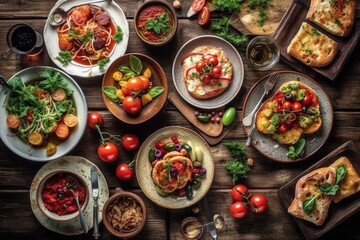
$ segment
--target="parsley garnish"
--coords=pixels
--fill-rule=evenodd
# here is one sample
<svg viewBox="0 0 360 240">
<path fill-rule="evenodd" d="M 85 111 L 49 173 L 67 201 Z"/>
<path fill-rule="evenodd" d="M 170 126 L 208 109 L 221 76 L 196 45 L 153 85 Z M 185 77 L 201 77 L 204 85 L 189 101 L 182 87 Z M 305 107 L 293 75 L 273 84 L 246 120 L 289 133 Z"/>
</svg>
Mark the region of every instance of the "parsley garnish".
<svg viewBox="0 0 360 240">
<path fill-rule="evenodd" d="M 232 181 L 234 185 L 238 179 L 242 178 L 246 178 L 249 172 L 250 172 L 250 168 L 246 162 L 245 147 L 241 145 L 241 144 L 237 142 L 230 141 L 224 143 L 224 147 L 225 145 L 229 150 L 232 156 L 233 160 L 227 162 L 224 166 L 229 172 L 232 178 Z"/>
<path fill-rule="evenodd" d="M 239 9 L 240 8 L 241 0 L 214 0 L 213 3 L 213 4 L 216 8 L 217 9 L 221 11 L 232 12 Z"/>
<path fill-rule="evenodd" d="M 123 36 L 123 32 L 121 28 L 119 27 L 121 26 L 116 26 L 116 32 L 113 38 L 116 43 L 118 43 L 122 40 Z"/>
<path fill-rule="evenodd" d="M 169 21 L 169 18 L 167 14 L 163 13 L 163 14 L 158 15 L 156 19 L 149 19 L 145 27 L 146 29 L 154 32 L 157 34 L 161 34 L 162 32 L 167 33 L 171 32 L 171 27 L 168 21 Z"/>
<path fill-rule="evenodd" d="M 72 60 L 71 53 L 70 51 L 60 51 L 59 54 L 60 55 L 55 58 L 59 61 L 60 61 L 63 66 L 67 66 L 70 61 Z"/>
<path fill-rule="evenodd" d="M 216 35 L 223 38 L 231 43 L 235 46 L 237 47 L 241 47 L 243 43 L 244 43 L 248 40 L 247 36 L 243 35 L 237 34 L 232 33 L 230 25 L 230 18 L 228 17 L 223 17 L 223 18 L 217 21 L 212 22 L 211 27 L 216 33 Z"/>
</svg>

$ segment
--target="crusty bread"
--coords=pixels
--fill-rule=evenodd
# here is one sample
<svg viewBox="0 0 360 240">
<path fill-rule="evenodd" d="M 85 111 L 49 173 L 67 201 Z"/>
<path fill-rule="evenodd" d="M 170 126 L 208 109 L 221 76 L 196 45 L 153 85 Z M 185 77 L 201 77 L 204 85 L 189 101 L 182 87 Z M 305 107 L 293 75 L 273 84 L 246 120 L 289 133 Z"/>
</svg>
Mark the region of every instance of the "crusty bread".
<svg viewBox="0 0 360 240">
<path fill-rule="evenodd" d="M 297 81 L 290 81 L 283 83 L 270 99 L 267 100 L 259 109 L 257 113 L 255 118 L 256 126 L 257 130 L 265 134 L 269 134 L 272 138 L 283 144 L 294 144 L 300 139 L 303 134 L 313 134 L 321 128 L 322 124 L 321 115 L 318 115 L 308 126 L 304 127 L 288 127 L 288 130 L 284 132 L 278 132 L 272 133 L 268 131 L 269 127 L 271 123 L 271 118 L 276 114 L 274 110 L 277 106 L 277 96 L 281 95 L 283 89 L 287 88 L 288 85 L 297 84 L 299 87 L 299 91 L 306 90 L 306 92 L 313 96 L 311 107 L 320 111 L 320 107 L 319 100 L 316 93 L 313 89 L 301 82 Z M 307 116 L 306 113 L 294 113 L 299 117 L 300 115 L 304 117 Z"/>
<path fill-rule="evenodd" d="M 317 30 L 307 23 L 303 22 L 299 30 L 290 43 L 287 48 L 287 53 L 300 61 L 305 64 L 309 66 L 316 67 L 323 67 L 328 65 L 335 57 L 338 51 L 338 43 L 322 33 Z"/>
<path fill-rule="evenodd" d="M 339 184 L 339 189 L 336 195 L 334 196 L 333 200 L 336 204 L 337 203 L 343 199 L 359 191 L 360 191 L 360 177 L 356 170 L 347 157 L 341 157 L 338 159 L 332 164 L 329 166 L 336 170 L 338 168 L 344 165 L 346 168 L 346 173 L 345 177 Z"/>
<path fill-rule="evenodd" d="M 291 204 L 288 208 L 288 213 L 296 217 L 313 223 L 319 226 L 325 222 L 332 199 L 332 196 L 327 195 L 321 192 L 319 186 L 321 184 L 327 183 L 332 185 L 335 184 L 336 178 L 336 174 L 334 168 L 328 167 L 324 167 L 315 170 L 307 174 L 299 179 L 296 185 L 295 190 L 295 196 Z M 316 200 L 314 208 L 310 214 L 305 213 L 303 207 L 303 203 L 316 194 Z"/>
<path fill-rule="evenodd" d="M 233 74 L 233 68 L 232 64 L 227 56 L 224 51 L 220 48 L 206 45 L 197 47 L 190 52 L 182 61 L 182 72 L 186 87 L 190 95 L 197 99 L 201 99 L 201 100 L 214 98 L 220 95 L 228 88 L 231 83 Z M 197 63 L 206 62 L 206 58 L 213 57 L 211 56 L 216 56 L 218 60 L 218 66 L 222 68 L 221 74 L 219 78 L 214 78 L 208 81 L 205 79 L 205 74 L 197 71 L 195 67 Z"/>
<path fill-rule="evenodd" d="M 355 0 L 311 0 L 310 8 L 308 10 L 306 18 L 319 26 L 329 32 L 335 35 L 344 37 L 348 36 L 351 31 L 354 24 L 355 18 Z"/>
</svg>

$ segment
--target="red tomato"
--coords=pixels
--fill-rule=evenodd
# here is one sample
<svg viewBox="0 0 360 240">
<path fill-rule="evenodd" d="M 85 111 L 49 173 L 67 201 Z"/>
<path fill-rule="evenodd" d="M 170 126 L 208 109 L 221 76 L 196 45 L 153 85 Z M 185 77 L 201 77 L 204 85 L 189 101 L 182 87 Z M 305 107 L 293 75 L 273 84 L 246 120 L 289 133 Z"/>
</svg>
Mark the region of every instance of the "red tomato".
<svg viewBox="0 0 360 240">
<path fill-rule="evenodd" d="M 30 108 L 27 112 L 26 120 L 32 122 L 33 118 L 34 111 L 31 109 Z"/>
<path fill-rule="evenodd" d="M 221 71 L 221 67 L 217 66 L 213 68 L 211 72 L 211 74 L 213 77 L 214 78 L 218 78 L 220 77 L 222 72 Z"/>
<path fill-rule="evenodd" d="M 212 75 L 208 74 L 207 73 L 204 77 L 204 82 L 207 83 L 211 81 L 212 79 Z"/>
<path fill-rule="evenodd" d="M 88 114 L 88 123 L 89 127 L 94 128 L 92 129 L 96 129 L 95 125 L 101 126 L 103 123 L 103 118 L 101 114 L 97 112 L 92 112 Z"/>
<path fill-rule="evenodd" d="M 58 139 L 59 138 L 60 140 L 64 140 L 68 138 L 70 133 L 69 130 L 68 126 L 64 125 L 66 124 L 61 123 L 59 124 L 58 124 L 55 130 L 55 133 Z"/>
<path fill-rule="evenodd" d="M 292 105 L 292 110 L 295 111 L 301 111 L 302 109 L 302 104 L 299 102 L 294 102 Z"/>
<path fill-rule="evenodd" d="M 240 201 L 244 202 L 245 200 L 244 196 L 248 197 L 247 196 L 249 195 L 248 190 L 248 189 L 245 185 L 241 184 L 236 184 L 232 189 L 231 194 L 233 201 Z"/>
<path fill-rule="evenodd" d="M 250 198 L 251 209 L 253 213 L 260 213 L 264 212 L 267 208 L 268 206 L 268 202 L 267 198 L 263 195 L 259 194 L 254 194 L 256 195 L 252 195 Z"/>
<path fill-rule="evenodd" d="M 142 103 L 140 98 L 135 98 L 135 100 L 133 96 L 128 96 L 124 98 L 123 103 L 123 107 L 124 111 L 125 111 L 132 114 L 139 112 L 142 106 Z"/>
<path fill-rule="evenodd" d="M 131 179 L 132 178 L 134 174 L 134 170 L 131 168 L 129 168 L 127 164 L 123 163 L 121 164 L 119 164 L 116 169 L 116 174 L 117 178 L 118 178 L 123 181 L 127 181 Z"/>
<path fill-rule="evenodd" d="M 308 106 L 311 105 L 313 99 L 313 95 L 311 94 L 306 94 L 303 100 L 302 99 L 302 103 L 304 106 Z"/>
<path fill-rule="evenodd" d="M 178 139 L 176 135 L 173 135 L 171 138 L 171 139 L 174 144 L 178 144 L 179 143 Z"/>
<path fill-rule="evenodd" d="M 233 203 L 230 208 L 230 212 L 233 217 L 239 219 L 245 217 L 247 213 L 247 207 L 246 207 L 244 202 L 240 201 L 237 201 Z"/>
<path fill-rule="evenodd" d="M 192 6 L 191 6 L 193 11 L 198 12 L 205 6 L 206 0 L 194 0 L 192 4 Z"/>
<path fill-rule="evenodd" d="M 207 59 L 207 65 L 217 66 L 218 64 L 218 58 L 214 56 Z"/>
<path fill-rule="evenodd" d="M 137 136 L 133 134 L 125 134 L 122 138 L 122 145 L 126 150 L 131 151 L 137 149 L 139 145 L 139 140 Z"/>
<path fill-rule="evenodd" d="M 285 101 L 283 104 L 283 108 L 286 109 L 291 109 L 292 105 L 290 101 Z"/>
<path fill-rule="evenodd" d="M 202 72 L 204 67 L 206 67 L 206 63 L 204 62 L 199 62 L 196 64 L 196 68 L 197 72 L 201 72 L 200 73 Z"/>
<path fill-rule="evenodd" d="M 150 81 L 149 78 L 142 76 L 140 77 L 138 77 L 142 80 L 143 84 L 143 87 L 144 85 L 143 90 L 145 90 L 149 89 L 150 85 Z"/>
<path fill-rule="evenodd" d="M 282 123 L 278 126 L 277 130 L 279 133 L 283 133 L 287 131 L 288 129 L 288 128 L 285 123 Z"/>
<path fill-rule="evenodd" d="M 126 88 L 131 91 L 141 92 L 144 88 L 144 84 L 142 80 L 138 77 L 133 77 L 131 78 L 127 81 Z"/>
<path fill-rule="evenodd" d="M 8 127 L 12 129 L 16 129 L 20 126 L 21 122 L 20 118 L 16 115 L 14 114 L 9 114 L 6 119 L 6 123 Z"/>
<path fill-rule="evenodd" d="M 205 6 L 206 7 L 203 7 L 198 16 L 198 22 L 200 25 L 204 25 L 208 23 L 210 19 L 210 12 L 209 8 Z"/>
<path fill-rule="evenodd" d="M 41 100 L 46 98 L 49 94 L 48 91 L 47 91 L 43 89 L 40 89 L 36 90 L 35 94 L 37 98 Z"/>
<path fill-rule="evenodd" d="M 110 142 L 105 142 L 105 144 L 100 144 L 98 148 L 98 154 L 99 158 L 105 162 L 112 162 L 116 160 L 118 156 L 119 152 L 117 147 L 114 143 Z"/>
</svg>

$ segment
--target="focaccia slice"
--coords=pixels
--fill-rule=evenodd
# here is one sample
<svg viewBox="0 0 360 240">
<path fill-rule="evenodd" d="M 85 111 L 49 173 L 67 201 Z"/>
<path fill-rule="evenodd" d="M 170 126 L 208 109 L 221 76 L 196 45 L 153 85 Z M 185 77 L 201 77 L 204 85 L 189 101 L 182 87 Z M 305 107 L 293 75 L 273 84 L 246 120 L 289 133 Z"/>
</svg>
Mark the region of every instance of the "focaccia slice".
<svg viewBox="0 0 360 240">
<path fill-rule="evenodd" d="M 299 30 L 292 40 L 287 48 L 287 53 L 300 61 L 305 64 L 309 66 L 316 67 L 323 67 L 328 65 L 335 57 L 338 51 L 338 43 L 322 33 L 317 30 L 307 23 L 303 22 Z"/>
<path fill-rule="evenodd" d="M 359 191 L 360 191 L 360 177 L 356 170 L 347 157 L 341 157 L 332 164 L 329 166 L 335 169 L 335 170 L 342 166 L 346 166 L 346 171 L 345 178 L 339 182 L 339 189 L 335 196 L 333 197 L 333 201 L 336 203 L 340 202 L 343 199 Z"/>
<path fill-rule="evenodd" d="M 311 0 L 311 4 L 308 12 L 306 18 L 312 22 L 313 22 L 322 28 L 331 33 L 338 36 L 345 37 L 349 35 L 351 31 L 354 24 L 355 18 L 355 0 Z"/>
<path fill-rule="evenodd" d="M 328 167 L 324 167 L 315 170 L 311 172 L 300 178 L 296 185 L 295 190 L 295 196 L 291 204 L 288 208 L 288 213 L 296 217 L 313 223 L 319 226 L 325 222 L 332 199 L 332 196 L 327 195 L 321 192 L 319 188 L 321 184 L 327 183 L 332 185 L 335 184 L 336 178 L 336 174 L 334 168 Z M 314 207 L 310 213 L 306 213 L 306 210 L 304 210 L 304 203 L 309 200 L 313 198 L 315 195 L 315 203 Z"/>
<path fill-rule="evenodd" d="M 302 134 L 312 134 L 321 128 L 322 124 L 319 99 L 315 91 L 310 87 L 299 81 L 289 81 L 282 84 L 272 97 L 265 102 L 259 109 L 255 118 L 256 127 L 259 132 L 270 135 L 274 139 L 283 144 L 294 144 L 301 138 Z M 297 101 L 305 107 L 305 113 L 302 109 L 294 111 L 292 108 L 286 108 L 286 102 L 290 102 L 291 106 Z M 310 95 L 312 96 L 311 103 L 305 104 L 305 96 Z M 285 97 L 287 93 L 291 93 L 292 97 L 291 99 L 286 99 Z"/>
<path fill-rule="evenodd" d="M 225 53 L 222 48 L 211 46 L 198 46 L 190 52 L 182 61 L 182 69 L 183 77 L 185 82 L 186 88 L 190 95 L 197 99 L 201 100 L 214 98 L 220 95 L 228 88 L 232 81 L 233 73 L 233 67 L 231 62 Z M 206 64 L 211 57 L 216 57 L 219 63 L 215 66 Z M 212 71 L 215 67 L 220 68 L 221 72 L 220 76 L 214 77 Z M 202 71 L 197 70 L 197 64 L 204 63 Z"/>
</svg>

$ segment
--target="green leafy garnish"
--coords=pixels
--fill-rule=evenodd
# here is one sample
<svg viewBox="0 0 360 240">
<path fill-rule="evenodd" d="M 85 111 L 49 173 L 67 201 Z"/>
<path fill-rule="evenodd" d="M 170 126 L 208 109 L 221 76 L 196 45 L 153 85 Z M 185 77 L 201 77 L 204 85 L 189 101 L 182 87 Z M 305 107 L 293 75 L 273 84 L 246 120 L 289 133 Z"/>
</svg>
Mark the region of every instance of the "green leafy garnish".
<svg viewBox="0 0 360 240">
<path fill-rule="evenodd" d="M 71 28 L 69 32 L 69 40 L 71 40 L 75 38 L 76 39 L 82 43 L 83 44 L 88 42 L 92 40 L 94 36 L 94 32 L 87 32 L 85 36 L 78 35 L 78 34 L 75 28 Z"/>
<path fill-rule="evenodd" d="M 249 0 L 249 7 L 252 9 L 257 9 L 259 13 L 260 19 L 257 20 L 258 25 L 262 27 L 264 24 L 264 23 L 268 18 L 268 16 L 266 10 L 270 5 L 272 1 L 273 0 Z"/>
<path fill-rule="evenodd" d="M 152 87 L 149 91 L 148 93 L 153 99 L 160 95 L 164 90 L 164 87 L 160 86 L 154 86 L 156 87 Z"/>
<path fill-rule="evenodd" d="M 233 159 L 232 160 L 227 162 L 224 166 L 229 172 L 232 178 L 232 181 L 234 185 L 238 179 L 247 177 L 249 172 L 250 172 L 250 168 L 246 162 L 245 147 L 240 144 L 237 142 L 230 141 L 228 142 L 223 143 L 229 150 L 231 154 Z"/>
<path fill-rule="evenodd" d="M 123 38 L 123 32 L 121 28 L 119 27 L 121 26 L 116 26 L 116 32 L 114 36 L 113 37 L 114 41 L 117 43 L 119 43 Z"/>
<path fill-rule="evenodd" d="M 345 177 L 347 173 L 347 169 L 345 165 L 343 165 L 339 167 L 336 170 L 336 184 L 339 184 Z"/>
<path fill-rule="evenodd" d="M 71 52 L 69 51 L 60 51 L 58 56 L 55 58 L 59 61 L 60 61 L 63 66 L 67 66 L 68 64 L 72 59 Z"/>
<path fill-rule="evenodd" d="M 303 202 L 303 209 L 306 214 L 310 215 L 314 209 L 316 205 L 316 199 L 317 195 L 313 195 L 313 196 L 309 198 Z"/>
<path fill-rule="evenodd" d="M 306 142 L 304 138 L 302 138 L 298 140 L 298 142 L 294 145 L 289 147 L 287 155 L 289 158 L 294 160 L 295 159 L 299 157 L 303 152 Z"/>
<path fill-rule="evenodd" d="M 228 17 L 224 17 L 219 20 L 215 21 L 211 23 L 211 29 L 215 31 L 216 35 L 228 41 L 237 47 L 242 47 L 244 43 L 248 40 L 247 36 L 239 34 L 233 34 L 230 25 L 230 18 Z"/>
<path fill-rule="evenodd" d="M 346 167 L 344 164 L 336 169 L 336 181 L 334 185 L 327 183 L 321 184 L 320 187 L 321 192 L 325 193 L 324 194 L 333 196 L 336 195 L 336 194 L 340 187 L 339 188 L 339 183 L 345 178 L 347 171 Z"/>
<path fill-rule="evenodd" d="M 116 94 L 117 90 L 117 88 L 113 86 L 104 86 L 103 89 L 104 94 L 112 100 L 112 101 L 117 102 L 120 100 Z"/>
<path fill-rule="evenodd" d="M 97 65 L 99 66 L 99 70 L 101 71 L 105 71 L 105 67 L 107 63 L 108 64 L 110 61 L 110 59 L 109 58 L 105 58 L 97 61 Z"/>
<path fill-rule="evenodd" d="M 137 57 L 133 55 L 131 55 L 129 56 L 130 66 L 131 70 L 137 74 L 135 75 L 140 75 L 143 68 L 143 66 L 141 60 Z"/>
<path fill-rule="evenodd" d="M 239 9 L 241 4 L 242 0 L 214 0 L 213 3 L 213 4 L 216 8 L 216 9 L 221 11 L 232 12 Z"/>
<path fill-rule="evenodd" d="M 157 19 L 149 19 L 146 24 L 145 27 L 147 30 L 155 32 L 156 34 L 167 33 L 171 32 L 171 26 L 168 21 L 169 21 L 169 18 L 167 14 L 163 13 L 164 14 L 160 14 L 155 18 Z"/>
</svg>

